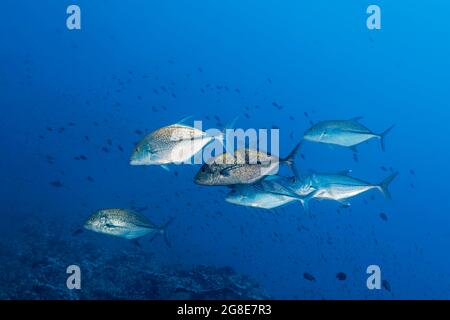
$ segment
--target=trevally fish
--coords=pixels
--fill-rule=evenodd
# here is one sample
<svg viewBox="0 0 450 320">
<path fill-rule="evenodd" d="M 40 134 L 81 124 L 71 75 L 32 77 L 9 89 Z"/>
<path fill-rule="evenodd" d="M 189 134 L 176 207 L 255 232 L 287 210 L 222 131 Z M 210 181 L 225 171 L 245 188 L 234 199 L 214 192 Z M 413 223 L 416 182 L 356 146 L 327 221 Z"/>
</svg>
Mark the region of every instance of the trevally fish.
<svg viewBox="0 0 450 320">
<path fill-rule="evenodd" d="M 293 169 L 294 159 L 300 147 L 300 142 L 286 158 L 281 159 L 277 157 L 261 151 L 254 150 L 247 148 L 243 148 L 235 151 L 233 155 L 226 153 L 221 154 L 213 158 L 202 166 L 194 178 L 194 182 L 201 185 L 218 186 L 244 184 L 251 184 L 263 179 L 265 176 L 277 174 L 280 164 L 285 163 Z"/>
<path fill-rule="evenodd" d="M 147 135 L 135 148 L 131 156 L 130 165 L 161 165 L 165 170 L 169 170 L 167 166 L 168 164 L 185 162 L 191 158 L 205 146 L 209 143 L 216 139 L 223 141 L 223 131 L 215 135 L 211 135 L 199 129 L 182 124 L 183 120 L 178 123 L 163 127 L 156 130 Z"/>
<path fill-rule="evenodd" d="M 167 236 L 166 228 L 171 223 L 173 219 L 171 219 L 162 226 L 157 226 L 154 224 L 147 218 L 143 215 L 134 211 L 127 209 L 102 209 L 93 213 L 84 224 L 85 229 L 99 233 L 130 239 L 136 239 L 148 235 L 163 235 L 165 241 L 168 246 L 171 246 Z"/>
<path fill-rule="evenodd" d="M 358 122 L 363 117 L 357 117 L 347 120 L 330 120 L 318 122 L 305 132 L 304 139 L 308 141 L 337 145 L 355 149 L 355 146 L 372 138 L 378 138 L 380 141 L 383 152 L 385 149 L 385 144 L 384 140 L 386 135 L 391 131 L 394 125 L 383 132 L 379 134 L 373 132 Z"/>
<path fill-rule="evenodd" d="M 232 190 L 227 194 L 225 200 L 230 203 L 243 206 L 247 206 L 256 208 L 271 209 L 279 207 L 294 201 L 300 201 L 304 207 L 308 200 L 314 196 L 314 191 L 306 195 L 299 195 L 284 186 L 291 186 L 291 178 L 275 175 L 273 176 L 269 176 L 262 180 L 254 184 L 245 184 L 232 186 Z"/>
<path fill-rule="evenodd" d="M 291 190 L 299 194 L 309 194 L 313 191 L 315 191 L 314 198 L 319 199 L 326 199 L 335 200 L 347 205 L 349 205 L 348 199 L 370 190 L 375 189 L 383 193 L 388 198 L 392 198 L 388 188 L 390 184 L 398 174 L 398 172 L 394 173 L 386 178 L 381 182 L 377 184 L 374 184 L 357 179 L 349 176 L 349 171 L 333 174 L 313 173 L 301 179 L 298 179 L 290 185 Z"/>
</svg>

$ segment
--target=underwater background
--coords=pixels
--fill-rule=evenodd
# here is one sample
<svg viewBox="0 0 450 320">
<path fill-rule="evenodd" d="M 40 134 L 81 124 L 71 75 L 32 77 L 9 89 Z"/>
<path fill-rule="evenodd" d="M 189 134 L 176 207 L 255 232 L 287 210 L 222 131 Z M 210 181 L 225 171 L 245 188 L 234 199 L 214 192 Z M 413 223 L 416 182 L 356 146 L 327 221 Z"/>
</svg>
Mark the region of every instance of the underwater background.
<svg viewBox="0 0 450 320">
<path fill-rule="evenodd" d="M 5 0 L 0 5 L 0 111 L 0 299 L 176 299 L 180 298 L 371 299 L 450 299 L 450 233 L 448 104 L 449 100 L 450 48 L 449 3 L 445 1 L 289 1 L 254 0 L 244 1 L 177 1 L 111 0 L 41 1 Z M 393 170 L 400 173 L 391 186 L 392 200 L 388 200 L 375 190 L 353 198 L 348 209 L 333 201 L 313 201 L 308 215 L 297 202 L 272 210 L 246 208 L 225 202 L 226 187 L 203 187 L 192 182 L 199 165 L 171 165 L 169 173 L 157 166 L 130 166 L 129 159 L 136 142 L 156 128 L 172 124 L 191 115 L 206 128 L 221 128 L 238 115 L 237 128 L 280 128 L 280 155 L 289 153 L 313 122 L 330 119 L 348 119 L 363 115 L 361 122 L 378 133 L 395 124 L 386 139 L 385 153 L 375 139 L 361 145 L 355 154 L 349 149 L 305 142 L 296 161 L 300 171 L 336 172 L 351 168 L 352 176 L 378 183 Z M 141 248 L 126 240 L 90 232 L 73 234 L 95 210 L 112 207 L 137 209 L 158 225 L 175 218 L 167 233 L 173 246 L 169 248 L 161 238 L 140 240 Z M 382 11 L 382 30 L 369 30 L 366 26 L 368 5 L 377 3 Z M 66 8 L 73 3 L 81 7 L 81 30 L 66 29 Z M 367 266 L 380 265 L 383 282 L 382 290 L 367 290 Z M 66 267 L 79 264 L 82 272 L 82 290 L 68 290 Z"/>
</svg>

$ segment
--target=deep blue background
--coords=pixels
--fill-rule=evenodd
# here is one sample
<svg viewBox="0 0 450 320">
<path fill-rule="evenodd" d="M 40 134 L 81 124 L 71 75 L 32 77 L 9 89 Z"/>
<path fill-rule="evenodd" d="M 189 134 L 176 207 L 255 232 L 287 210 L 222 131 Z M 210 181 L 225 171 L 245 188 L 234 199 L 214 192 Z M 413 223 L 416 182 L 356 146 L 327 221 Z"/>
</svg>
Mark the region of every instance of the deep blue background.
<svg viewBox="0 0 450 320">
<path fill-rule="evenodd" d="M 150 206 L 145 214 L 156 223 L 164 223 L 170 215 L 177 218 L 171 230 L 172 250 L 159 241 L 144 245 L 164 264 L 188 264 L 229 265 L 256 278 L 268 292 L 278 298 L 450 298 L 449 286 L 450 202 L 448 198 L 449 128 L 450 29 L 447 19 L 450 3 L 443 1 L 321 1 L 142 1 L 31 1 L 5 0 L 0 4 L 0 149 L 0 201 L 1 207 L 0 242 L 13 244 L 15 231 L 26 217 L 39 217 L 43 223 L 60 220 L 68 234 L 94 210 L 104 207 Z M 191 183 L 198 166 L 175 167 L 168 173 L 157 167 L 132 167 L 127 163 L 134 144 L 142 137 L 135 130 L 145 132 L 177 121 L 189 115 L 205 120 L 205 126 L 217 127 L 216 114 L 223 125 L 239 114 L 238 127 L 263 128 L 275 125 L 281 128 L 281 153 L 287 153 L 310 125 L 305 110 L 313 121 L 364 116 L 363 123 L 376 132 L 381 132 L 395 122 L 396 126 L 386 139 L 387 150 L 383 154 L 376 140 L 359 147 L 359 162 L 354 161 L 350 150 L 306 143 L 302 151 L 306 159 L 299 161 L 299 168 L 330 172 L 353 168 L 353 176 L 377 183 L 388 175 L 379 166 L 393 167 L 401 173 L 391 186 L 393 201 L 388 201 L 375 191 L 354 199 L 351 208 L 336 210 L 338 204 L 331 202 L 314 202 L 311 216 L 305 215 L 297 203 L 275 212 L 245 209 L 223 201 L 225 189 L 201 187 Z M 393 290 L 368 291 L 366 287 L 366 266 L 378 264 Z M 68 31 L 65 25 L 66 7 L 73 3 L 80 5 L 82 12 L 82 31 Z M 382 8 L 382 30 L 371 31 L 366 28 L 366 8 L 374 2 Z M 116 247 L 124 246 L 122 239 L 90 235 L 98 238 L 98 245 Z M 346 272 L 347 281 L 336 281 L 336 272 Z M 305 281 L 303 272 L 314 274 L 316 282 Z M 55 180 L 63 182 L 63 188 L 54 188 L 48 183 Z M 88 157 L 87 161 L 74 160 L 80 153 Z M 385 212 L 390 220 L 380 220 L 379 212 Z M 284 106 L 282 110 L 274 108 L 272 101 Z M 47 163 L 47 154 L 54 158 L 54 164 Z M 228 86 L 230 90 L 216 89 L 217 85 Z M 86 180 L 89 175 L 96 180 L 92 183 Z"/>
</svg>

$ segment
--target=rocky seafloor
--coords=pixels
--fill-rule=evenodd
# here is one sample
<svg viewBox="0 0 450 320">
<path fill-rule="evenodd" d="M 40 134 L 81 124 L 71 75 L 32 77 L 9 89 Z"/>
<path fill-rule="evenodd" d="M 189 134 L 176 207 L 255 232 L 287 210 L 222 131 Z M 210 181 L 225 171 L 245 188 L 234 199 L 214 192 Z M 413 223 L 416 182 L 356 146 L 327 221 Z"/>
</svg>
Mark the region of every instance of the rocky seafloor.
<svg viewBox="0 0 450 320">
<path fill-rule="evenodd" d="M 128 250 L 122 249 L 114 250 L 93 244 L 91 241 L 65 236 L 55 231 L 57 226 L 42 228 L 35 225 L 26 225 L 18 234 L 6 241 L 0 242 L 0 299 L 264 299 L 268 297 L 254 280 L 245 275 L 241 275 L 228 267 L 216 267 L 199 265 L 191 267 L 172 267 L 159 265 L 154 262 L 153 255 L 145 250 Z M 69 290 L 66 285 L 67 276 L 66 269 L 71 264 L 77 264 L 82 271 L 80 290 Z"/>
</svg>

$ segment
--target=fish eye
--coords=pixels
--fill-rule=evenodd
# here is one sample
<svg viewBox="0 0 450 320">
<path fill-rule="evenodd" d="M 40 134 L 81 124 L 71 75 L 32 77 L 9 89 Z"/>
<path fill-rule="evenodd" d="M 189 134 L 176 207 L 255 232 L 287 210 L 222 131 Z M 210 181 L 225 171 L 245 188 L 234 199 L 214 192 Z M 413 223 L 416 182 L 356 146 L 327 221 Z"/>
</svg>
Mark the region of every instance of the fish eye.
<svg viewBox="0 0 450 320">
<path fill-rule="evenodd" d="M 201 169 L 201 173 L 202 171 L 203 173 L 207 171 L 206 167 L 204 165 Z"/>
</svg>

